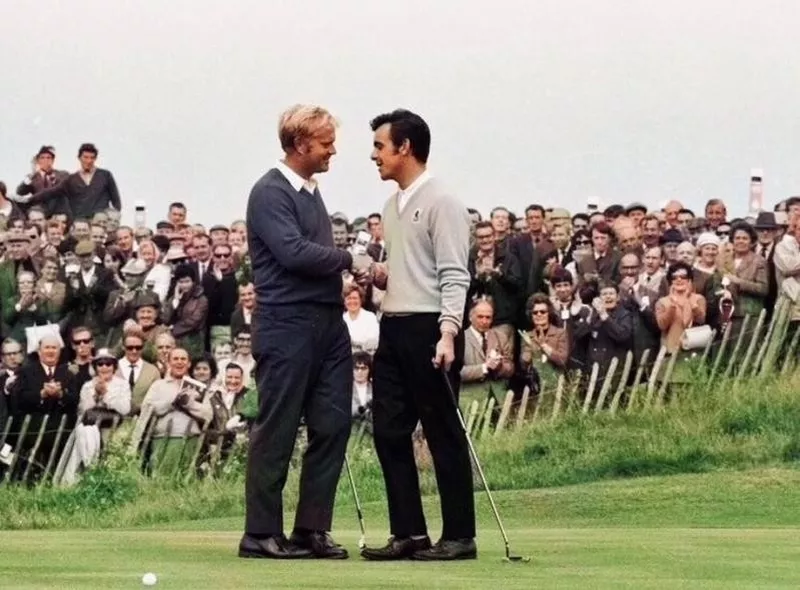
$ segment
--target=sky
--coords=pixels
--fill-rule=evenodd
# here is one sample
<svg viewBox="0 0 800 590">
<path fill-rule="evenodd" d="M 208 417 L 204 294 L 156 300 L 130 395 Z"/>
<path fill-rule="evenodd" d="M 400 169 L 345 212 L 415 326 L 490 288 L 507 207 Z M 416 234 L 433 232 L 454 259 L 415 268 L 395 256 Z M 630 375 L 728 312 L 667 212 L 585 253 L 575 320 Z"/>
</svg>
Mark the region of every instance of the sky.
<svg viewBox="0 0 800 590">
<path fill-rule="evenodd" d="M 766 205 L 800 192 L 800 115 L 800 60 L 796 59 L 800 12 L 790 0 L 674 0 L 670 2 L 643 0 L 537 0 L 369 2 L 365 0 L 306 0 L 294 3 L 257 0 L 0 0 L 0 178 L 13 189 L 29 170 L 31 157 L 43 143 L 56 145 L 58 167 L 75 170 L 78 144 L 90 140 L 100 149 L 99 165 L 114 172 L 123 200 L 124 216 L 131 219 L 135 201 L 145 201 L 150 225 L 165 217 L 169 201 L 185 201 L 192 221 L 208 224 L 242 218 L 251 186 L 281 155 L 277 135 L 277 116 L 289 105 L 300 102 L 322 104 L 341 121 L 332 170 L 318 179 L 330 212 L 343 211 L 352 217 L 379 210 L 395 186 L 381 181 L 371 160 L 370 118 L 400 106 L 416 111 L 428 121 L 433 136 L 429 169 L 453 188 L 466 205 L 486 213 L 497 204 L 519 212 L 532 203 L 584 211 L 588 196 L 598 196 L 603 205 L 641 201 L 655 208 L 671 197 L 700 212 L 707 198 L 723 197 L 734 215 L 746 213 L 750 169 L 763 168 Z"/>
</svg>

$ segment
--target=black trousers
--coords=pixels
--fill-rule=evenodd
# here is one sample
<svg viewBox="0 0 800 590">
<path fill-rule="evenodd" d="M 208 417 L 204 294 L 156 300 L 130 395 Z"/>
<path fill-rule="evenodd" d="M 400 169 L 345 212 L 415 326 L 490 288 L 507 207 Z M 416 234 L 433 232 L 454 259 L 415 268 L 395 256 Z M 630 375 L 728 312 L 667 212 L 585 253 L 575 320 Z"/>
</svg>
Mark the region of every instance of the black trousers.
<svg viewBox="0 0 800 590">
<path fill-rule="evenodd" d="M 253 354 L 256 361 L 256 381 L 259 398 L 259 411 L 250 433 L 246 485 L 246 533 L 260 535 L 275 535 L 283 532 L 283 508 L 282 495 L 301 417 L 305 417 L 308 433 L 308 446 L 303 458 L 295 528 L 328 531 L 331 527 L 335 495 L 350 432 L 353 371 L 350 339 L 340 306 L 304 304 L 270 307 L 256 311 L 252 325 Z"/>
<path fill-rule="evenodd" d="M 475 537 L 475 517 L 471 463 L 466 438 L 457 416 L 455 403 L 446 388 L 442 372 L 431 364 L 440 335 L 437 314 L 415 314 L 407 316 L 382 317 L 379 345 L 373 363 L 373 428 L 377 454 L 382 467 L 387 493 L 391 532 L 396 538 L 427 534 L 427 527 L 422 507 L 411 434 L 420 420 L 432 456 L 439 490 L 443 520 L 442 540 L 450 540 Z M 461 334 L 456 340 L 456 361 L 450 371 L 450 380 L 458 392 L 460 369 L 463 363 L 464 340 Z"/>
</svg>

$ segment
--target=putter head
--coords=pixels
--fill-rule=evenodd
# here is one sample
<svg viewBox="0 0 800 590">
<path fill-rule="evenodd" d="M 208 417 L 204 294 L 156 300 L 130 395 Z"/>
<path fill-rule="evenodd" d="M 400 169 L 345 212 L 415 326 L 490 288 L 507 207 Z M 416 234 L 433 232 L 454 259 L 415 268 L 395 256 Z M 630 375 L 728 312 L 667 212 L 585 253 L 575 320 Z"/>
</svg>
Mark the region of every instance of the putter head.
<svg viewBox="0 0 800 590">
<path fill-rule="evenodd" d="M 507 562 L 514 563 L 527 563 L 532 559 L 528 556 L 522 557 L 524 556 L 512 555 L 507 555 L 503 560 Z"/>
<path fill-rule="evenodd" d="M 358 543 L 359 552 L 363 551 L 366 547 L 366 544 L 365 537 L 362 535 L 359 540 Z"/>
</svg>

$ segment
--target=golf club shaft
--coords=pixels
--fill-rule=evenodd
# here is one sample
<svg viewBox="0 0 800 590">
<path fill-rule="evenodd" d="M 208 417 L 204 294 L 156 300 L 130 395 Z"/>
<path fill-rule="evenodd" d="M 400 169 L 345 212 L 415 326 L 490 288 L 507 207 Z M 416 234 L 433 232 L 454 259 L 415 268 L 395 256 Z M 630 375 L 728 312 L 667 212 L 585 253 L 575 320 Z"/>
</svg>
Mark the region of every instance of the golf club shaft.
<svg viewBox="0 0 800 590">
<path fill-rule="evenodd" d="M 362 510 L 359 497 L 357 492 L 351 468 L 347 455 L 345 454 L 344 460 L 349 482 L 351 487 L 357 512 L 362 538 L 365 537 L 365 527 Z"/>
<path fill-rule="evenodd" d="M 507 556 L 509 552 L 509 540 L 497 508 L 490 490 L 489 486 L 467 428 L 466 423 L 460 410 L 455 392 L 447 372 L 443 370 L 443 377 L 446 383 L 447 388 L 455 405 L 456 412 L 465 435 L 471 455 L 488 498 L 495 518 L 499 528 L 505 544 Z"/>
</svg>

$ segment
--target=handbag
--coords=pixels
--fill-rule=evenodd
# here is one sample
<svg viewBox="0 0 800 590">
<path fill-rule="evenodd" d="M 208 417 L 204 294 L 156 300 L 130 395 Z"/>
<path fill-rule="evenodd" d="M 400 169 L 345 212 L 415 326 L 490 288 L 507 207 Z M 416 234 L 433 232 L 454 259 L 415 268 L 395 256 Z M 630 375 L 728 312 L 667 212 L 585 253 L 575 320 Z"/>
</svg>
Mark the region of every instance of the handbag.
<svg viewBox="0 0 800 590">
<path fill-rule="evenodd" d="M 64 348 L 64 343 L 60 331 L 59 325 L 57 324 L 48 323 L 48 324 L 39 326 L 37 325 L 25 328 L 25 334 L 27 342 L 27 354 L 30 354 L 36 351 L 42 338 L 47 337 L 52 337 L 56 339 L 61 347 Z"/>
<path fill-rule="evenodd" d="M 688 328 L 684 331 L 681 337 L 681 347 L 683 351 L 688 351 L 706 348 L 711 340 L 713 335 L 713 331 L 709 325 L 702 325 Z"/>
</svg>

